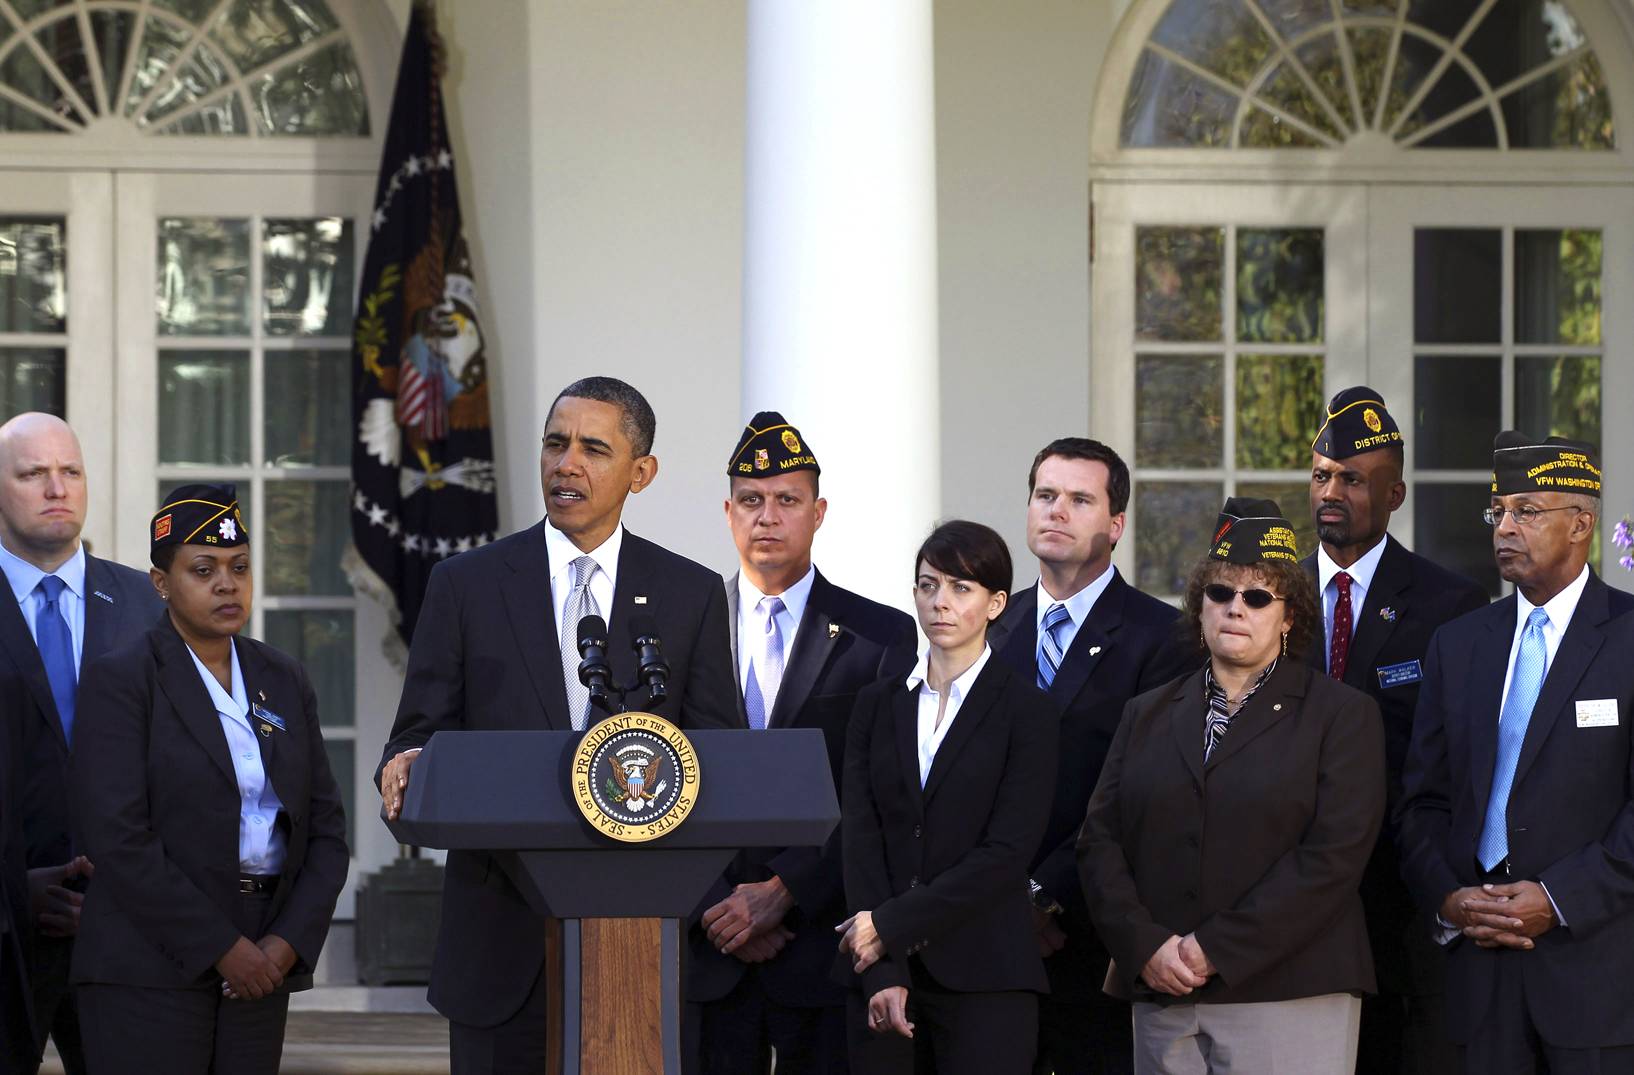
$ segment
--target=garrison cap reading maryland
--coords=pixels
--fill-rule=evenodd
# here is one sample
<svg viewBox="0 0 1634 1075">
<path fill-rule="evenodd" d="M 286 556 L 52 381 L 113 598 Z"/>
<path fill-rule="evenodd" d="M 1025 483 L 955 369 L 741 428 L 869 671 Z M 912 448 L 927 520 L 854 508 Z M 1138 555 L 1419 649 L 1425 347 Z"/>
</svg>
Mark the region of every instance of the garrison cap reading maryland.
<svg viewBox="0 0 1634 1075">
<path fill-rule="evenodd" d="M 1237 564 L 1255 564 L 1270 560 L 1283 560 L 1298 563 L 1298 554 L 1294 531 L 1276 503 L 1265 499 L 1234 497 L 1226 501 L 1218 518 L 1208 556 L 1212 559 Z"/>
<path fill-rule="evenodd" d="M 1330 459 L 1341 460 L 1354 455 L 1403 443 L 1403 437 L 1397 424 L 1386 408 L 1381 395 L 1367 386 L 1355 386 L 1338 392 L 1328 405 L 1325 420 L 1312 445 L 1313 451 Z"/>
<path fill-rule="evenodd" d="M 757 413 L 745 428 L 727 468 L 728 476 L 764 477 L 801 470 L 820 471 L 816 458 L 797 430 L 778 412 L 767 411 Z"/>
<path fill-rule="evenodd" d="M 234 485 L 191 484 L 179 487 L 166 496 L 164 505 L 153 515 L 150 526 L 150 558 L 166 545 L 197 544 L 224 548 L 248 544 L 248 529 L 242 518 Z"/>
<path fill-rule="evenodd" d="M 1552 436 L 1540 440 L 1517 431 L 1509 430 L 1498 433 L 1494 441 L 1492 494 L 1499 496 L 1530 492 L 1564 492 L 1600 497 L 1602 480 L 1599 455 L 1591 443 Z"/>
</svg>

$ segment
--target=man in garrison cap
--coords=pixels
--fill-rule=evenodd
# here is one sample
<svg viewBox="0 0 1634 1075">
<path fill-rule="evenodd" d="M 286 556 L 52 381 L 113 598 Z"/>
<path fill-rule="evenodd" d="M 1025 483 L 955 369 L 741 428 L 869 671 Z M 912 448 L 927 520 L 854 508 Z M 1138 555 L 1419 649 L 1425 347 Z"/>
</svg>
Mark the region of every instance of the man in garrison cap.
<svg viewBox="0 0 1634 1075">
<path fill-rule="evenodd" d="M 1325 630 L 1305 656 L 1310 665 L 1372 696 L 1380 707 L 1386 734 L 1387 801 L 1392 808 L 1400 800 L 1402 775 L 1429 638 L 1443 623 L 1487 604 L 1489 597 L 1477 584 L 1410 551 L 1387 532 L 1392 514 L 1405 502 L 1404 438 L 1380 394 L 1364 385 L 1341 390 L 1329 404 L 1313 444 L 1310 501 L 1320 547 L 1302 562 L 1318 587 Z M 1382 1075 L 1436 1075 L 1453 1070 L 1454 1057 L 1443 1026 L 1444 960 L 1400 875 L 1397 835 L 1388 815 L 1361 887 L 1378 980 L 1378 994 L 1364 999 L 1357 1071 Z"/>
<path fill-rule="evenodd" d="M 836 787 L 840 786 L 847 723 L 858 691 L 883 676 L 906 676 L 916 659 L 917 632 L 910 616 L 841 588 L 827 580 L 812 564 L 812 544 L 828 507 L 819 490 L 819 462 L 801 432 L 774 411 L 753 416 L 726 464 L 729 487 L 724 514 L 739 556 L 739 571 L 725 583 L 738 693 L 738 726 L 757 731 L 813 727 L 823 732 Z M 741 852 L 705 898 L 692 927 L 687 975 L 686 1070 L 701 1075 L 766 1074 L 775 1048 L 777 1075 L 843 1075 L 847 1070 L 844 990 L 828 981 L 836 945 L 834 927 L 845 917 L 838 828 L 824 848 L 751 849 Z"/>
<path fill-rule="evenodd" d="M 1466 1071 L 1634 1072 L 1634 1006 L 1627 1002 L 1627 968 L 1634 959 L 1634 777 L 1634 596 L 1607 586 L 1587 564 L 1600 513 L 1601 462 L 1589 443 L 1503 432 L 1495 440 L 1492 496 L 1485 514 L 1500 574 L 1517 592 L 1442 627 L 1428 648 L 1405 777 L 1399 827 L 1404 873 L 1422 910 L 1436 918 L 1436 939 L 1446 946 L 1448 1027 Z"/>
</svg>

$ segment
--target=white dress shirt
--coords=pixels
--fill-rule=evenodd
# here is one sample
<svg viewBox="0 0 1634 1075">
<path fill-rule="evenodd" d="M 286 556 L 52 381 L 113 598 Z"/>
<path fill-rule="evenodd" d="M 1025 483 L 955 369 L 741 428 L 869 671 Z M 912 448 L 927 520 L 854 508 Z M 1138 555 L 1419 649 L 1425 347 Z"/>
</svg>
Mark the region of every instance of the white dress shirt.
<svg viewBox="0 0 1634 1075">
<path fill-rule="evenodd" d="M 925 784 L 936 754 L 945 739 L 970 688 L 991 656 L 991 647 L 984 645 L 982 653 L 969 669 L 954 679 L 948 688 L 946 707 L 939 726 L 937 722 L 940 696 L 928 683 L 929 650 L 921 655 L 912 673 L 907 677 L 906 684 L 910 689 L 918 688 L 917 733 L 917 754 L 921 788 Z"/>
<path fill-rule="evenodd" d="M 1075 637 L 1100 597 L 1108 587 L 1117 571 L 1115 567 L 1110 566 L 1095 579 L 1072 596 L 1063 601 L 1050 594 L 1042 578 L 1038 580 L 1036 609 L 1035 632 L 1038 647 L 1042 646 L 1043 626 L 1045 617 L 1050 608 L 1056 604 L 1065 604 L 1070 622 L 1057 629 L 1063 655 L 1069 650 Z"/>
<path fill-rule="evenodd" d="M 765 634 L 764 617 L 758 606 L 765 596 L 740 570 L 738 574 L 737 657 L 740 690 L 747 696 L 751 662 L 763 646 L 760 640 Z M 776 618 L 783 642 L 785 669 L 794 644 L 795 635 L 809 599 L 815 576 L 815 569 L 812 565 L 801 579 L 777 595 L 784 605 Z"/>
<path fill-rule="evenodd" d="M 1331 655 L 1333 624 L 1338 598 L 1338 587 L 1332 580 L 1341 570 L 1351 576 L 1352 640 L 1355 635 L 1366 596 L 1389 538 L 1385 536 L 1348 568 L 1341 568 L 1329 557 L 1324 546 L 1318 544 L 1317 559 L 1318 582 L 1322 603 L 1325 645 L 1323 653 Z"/>
<path fill-rule="evenodd" d="M 547 520 L 545 524 L 545 540 L 550 569 L 551 596 L 559 646 L 564 631 L 568 637 L 577 638 L 577 624 L 563 624 L 567 602 L 573 590 L 572 561 L 583 555 L 590 555 L 600 569 L 590 579 L 589 590 L 605 622 L 611 620 L 619 558 L 624 532 L 621 524 L 599 547 L 585 554 L 567 536 L 554 528 Z"/>
<path fill-rule="evenodd" d="M 73 556 L 54 572 L 65 584 L 58 600 L 58 607 L 68 626 L 72 640 L 76 677 L 81 664 L 84 635 L 86 591 L 86 555 L 82 543 Z M 45 595 L 38 590 L 39 582 L 47 573 L 17 556 L 0 544 L 0 566 L 13 592 L 32 637 L 38 642 L 37 619 L 45 603 Z"/>
<path fill-rule="evenodd" d="M 286 839 L 275 823 L 283 805 L 266 774 L 255 727 L 262 722 L 253 720 L 234 641 L 231 651 L 231 692 L 226 691 L 189 645 L 188 651 L 215 707 L 226 738 L 240 794 L 239 867 L 241 873 L 252 875 L 276 875 L 282 871 L 286 853 Z M 268 735 L 287 735 L 285 731 L 274 728 Z M 288 721 L 289 715 L 277 714 Z"/>
</svg>

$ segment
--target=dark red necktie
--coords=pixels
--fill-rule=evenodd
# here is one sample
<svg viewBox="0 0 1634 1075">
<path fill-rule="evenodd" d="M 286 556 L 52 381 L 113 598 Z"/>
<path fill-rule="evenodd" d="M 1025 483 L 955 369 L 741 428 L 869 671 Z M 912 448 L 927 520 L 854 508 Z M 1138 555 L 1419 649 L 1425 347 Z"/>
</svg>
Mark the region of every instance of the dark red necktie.
<svg viewBox="0 0 1634 1075">
<path fill-rule="evenodd" d="M 1338 591 L 1334 613 L 1329 654 L 1329 675 L 1336 680 L 1344 680 L 1353 625 L 1352 618 L 1351 587 L 1353 580 L 1346 572 L 1341 571 L 1334 576 Z"/>
</svg>

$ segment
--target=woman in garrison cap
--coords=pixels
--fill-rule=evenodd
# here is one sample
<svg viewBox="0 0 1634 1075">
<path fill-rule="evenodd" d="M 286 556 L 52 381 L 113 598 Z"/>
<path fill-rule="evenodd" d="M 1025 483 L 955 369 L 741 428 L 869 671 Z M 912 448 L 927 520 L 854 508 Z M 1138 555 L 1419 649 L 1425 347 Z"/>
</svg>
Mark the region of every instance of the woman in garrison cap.
<svg viewBox="0 0 1634 1075">
<path fill-rule="evenodd" d="M 915 556 L 914 601 L 929 646 L 910 676 L 884 679 L 861 692 L 847 729 L 841 838 L 846 898 L 852 916 L 843 924 L 838 978 L 853 988 L 849 1060 L 852 1072 L 1030 1075 L 1037 1036 L 1037 994 L 1049 988 L 1034 934 L 1027 870 L 1047 823 L 1057 768 L 1058 713 L 1044 694 L 993 657 L 985 633 L 1005 606 L 1012 579 L 1012 562 L 1001 536 L 982 524 L 957 520 L 937 526 Z"/>
<path fill-rule="evenodd" d="M 1298 561 L 1292 529 L 1271 501 L 1236 498 L 1226 501 L 1207 555 L 1191 573 L 1181 621 L 1210 658 L 1204 668 L 1129 701 L 1090 805 L 1077 848 L 1083 886 L 1096 927 L 1114 957 L 1107 991 L 1133 1001 L 1137 1073 L 1197 1073 L 1223 1071 L 1350 1073 L 1355 1065 L 1361 994 L 1374 989 L 1374 974 L 1358 886 L 1381 824 L 1385 803 L 1383 728 L 1376 705 L 1368 696 L 1310 669 L 1300 658 L 1322 627 L 1313 587 Z"/>
<path fill-rule="evenodd" d="M 151 580 L 169 609 L 141 640 L 99 658 L 82 678 L 70 793 L 81 847 L 97 868 L 85 901 L 73 967 L 89 1069 L 97 1075 L 117 1073 L 275 1073 L 278 1069 L 290 990 L 307 988 L 349 865 L 341 800 L 324 752 L 313 689 L 297 660 L 240 634 L 250 616 L 253 585 L 248 533 L 232 486 L 192 485 L 175 490 L 150 523 Z"/>
</svg>

